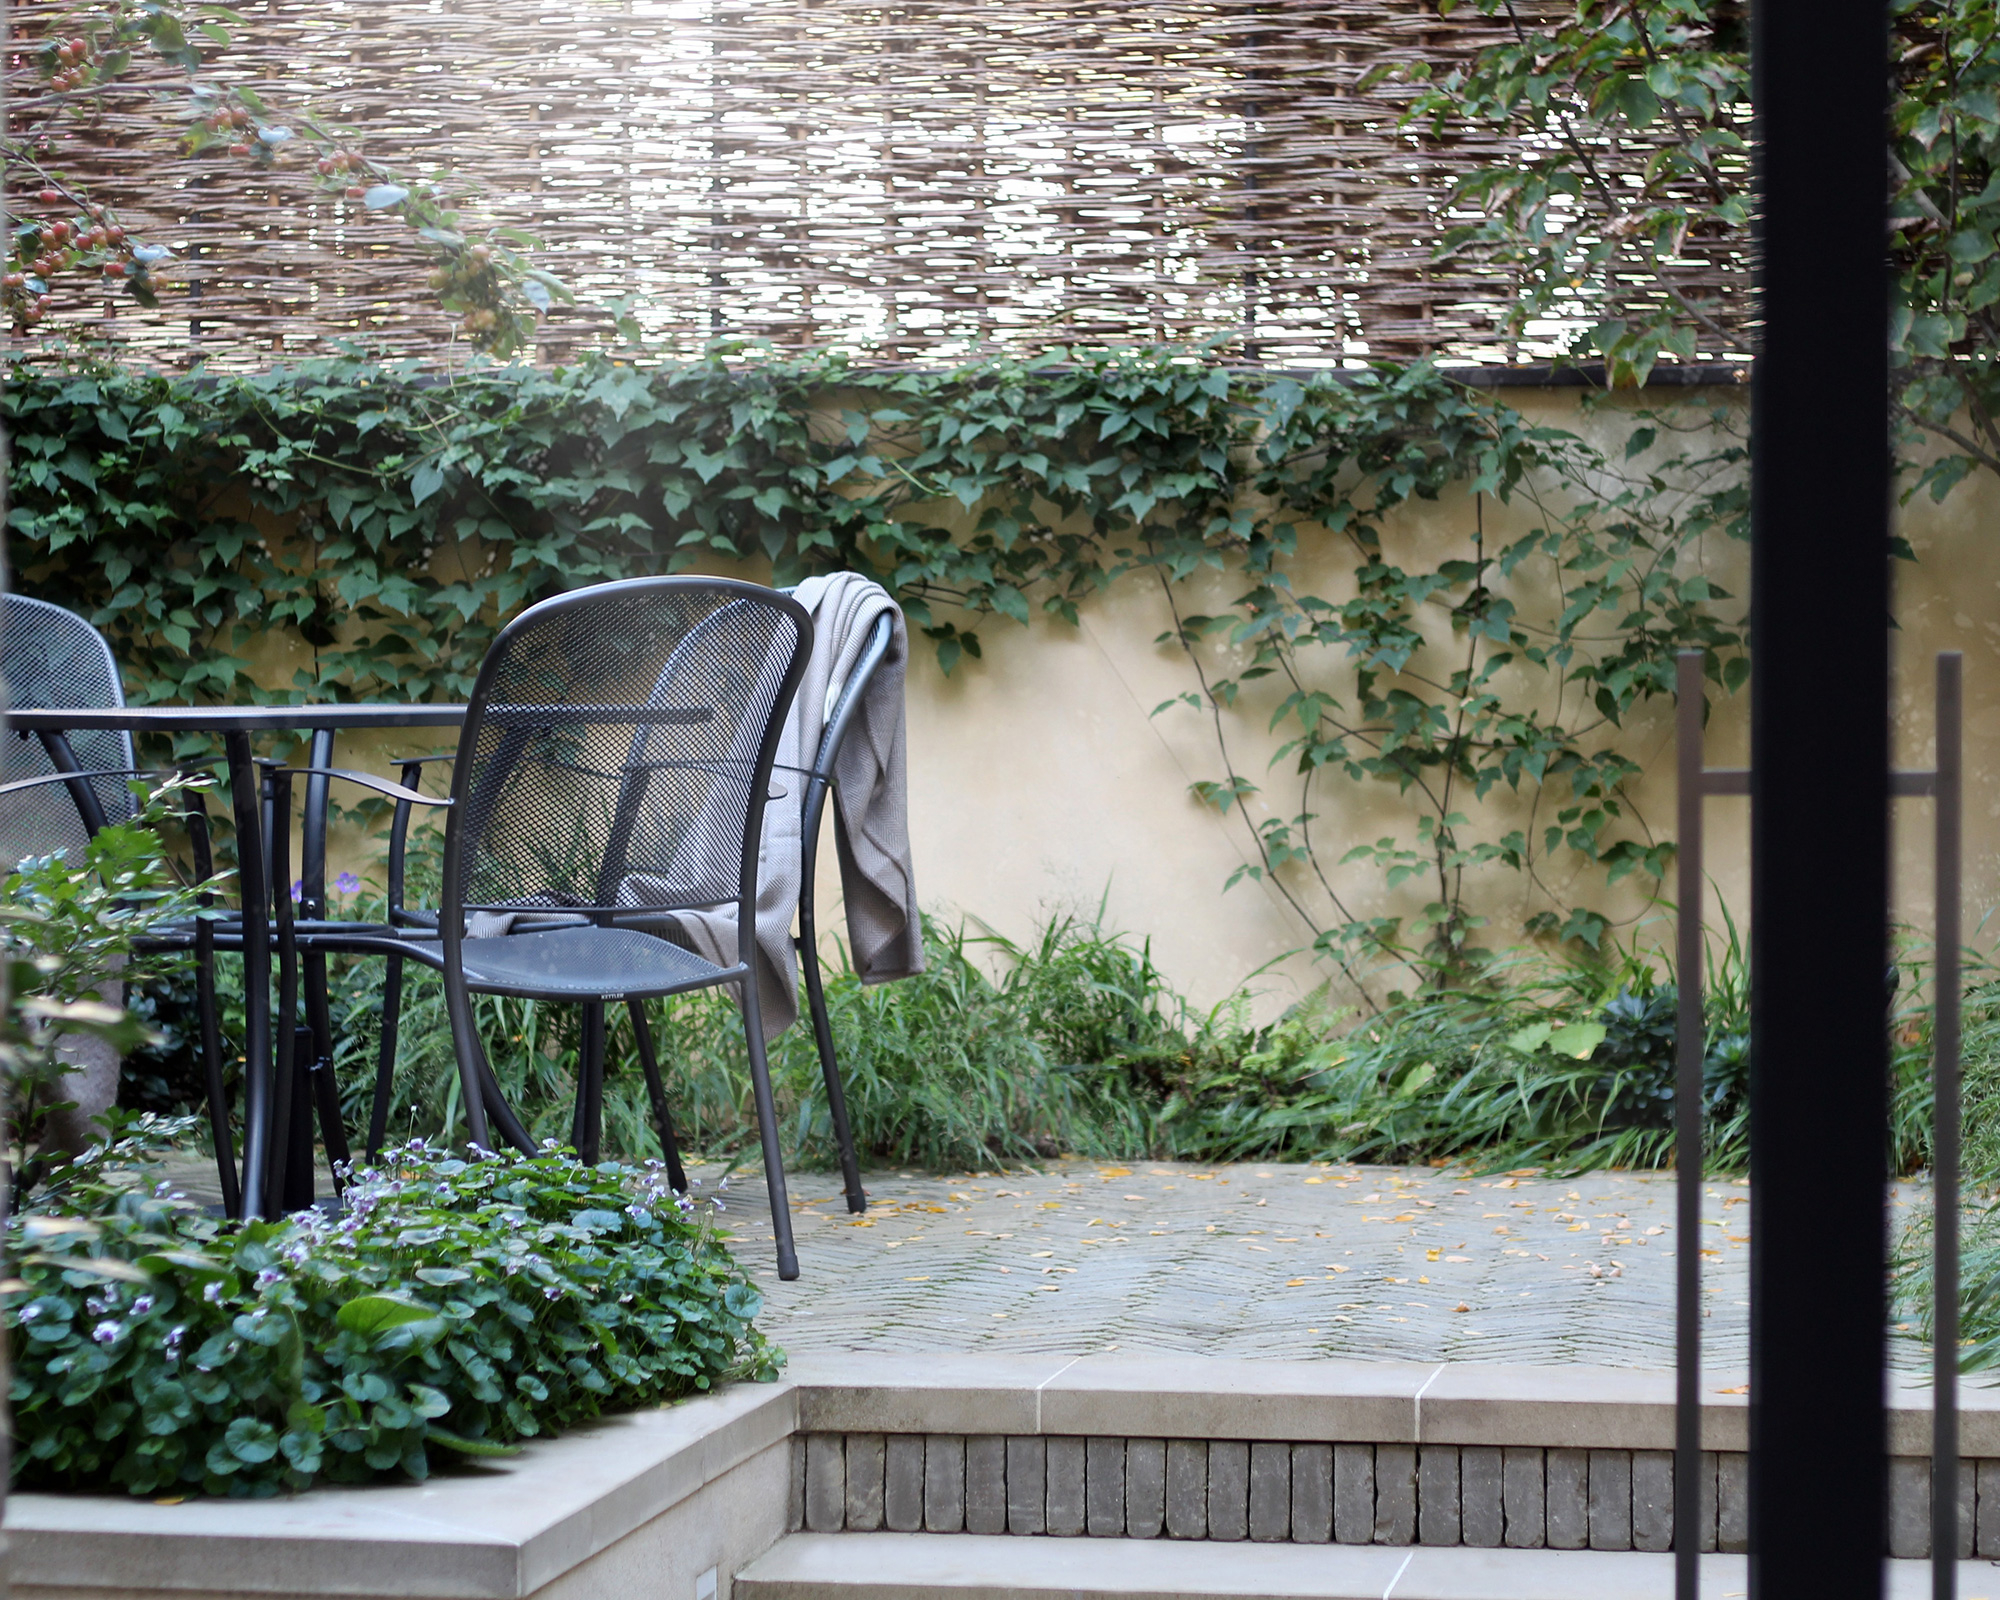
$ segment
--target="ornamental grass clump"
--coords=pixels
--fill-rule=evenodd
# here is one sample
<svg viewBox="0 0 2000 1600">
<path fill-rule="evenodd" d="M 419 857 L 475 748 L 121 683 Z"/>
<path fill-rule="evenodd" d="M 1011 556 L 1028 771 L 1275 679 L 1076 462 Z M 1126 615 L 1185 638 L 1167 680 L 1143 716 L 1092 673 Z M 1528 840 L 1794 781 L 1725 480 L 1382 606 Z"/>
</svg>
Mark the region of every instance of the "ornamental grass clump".
<svg viewBox="0 0 2000 1600">
<path fill-rule="evenodd" d="M 588 1165 L 558 1151 L 460 1160 L 420 1143 L 387 1153 L 380 1168 L 356 1173 L 345 1212 L 231 1226 L 173 1194 L 150 1159 L 186 1125 L 143 1119 L 62 1170 L 7 1229 L 17 1284 L 0 1298 L 12 1363 L 15 1483 L 23 1487 L 258 1495 L 399 1474 L 420 1479 L 453 1454 L 489 1455 L 600 1414 L 684 1397 L 735 1377 L 771 1378 L 783 1357 L 751 1323 L 762 1301 L 714 1230 L 709 1205 L 674 1196 L 658 1166 Z"/>
</svg>

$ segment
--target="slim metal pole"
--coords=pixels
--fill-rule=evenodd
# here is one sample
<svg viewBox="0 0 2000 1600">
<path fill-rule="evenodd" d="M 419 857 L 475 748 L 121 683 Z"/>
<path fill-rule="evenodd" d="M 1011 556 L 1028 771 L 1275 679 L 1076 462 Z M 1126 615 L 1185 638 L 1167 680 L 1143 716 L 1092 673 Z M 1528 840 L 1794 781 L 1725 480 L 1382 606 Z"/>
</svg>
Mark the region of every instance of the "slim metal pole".
<svg viewBox="0 0 2000 1600">
<path fill-rule="evenodd" d="M 1675 1600 L 1699 1600 L 1701 1291 L 1700 1207 L 1704 1170 L 1703 1104 L 1705 1049 L 1702 913 L 1704 763 L 1702 653 L 1688 650 L 1677 657 L 1677 1063 L 1675 1107 L 1676 1213 L 1676 1418 L 1674 1500 Z"/>
<path fill-rule="evenodd" d="M 1935 959 L 1933 1207 L 1934 1211 L 1933 1443 L 1932 1452 L 1932 1600 L 1955 1600 L 1959 1543 L 1959 1421 L 1957 1399 L 1959 1334 L 1960 1071 L 1962 763 L 1962 655 L 1946 651 L 1937 657 L 1934 802 Z"/>
</svg>

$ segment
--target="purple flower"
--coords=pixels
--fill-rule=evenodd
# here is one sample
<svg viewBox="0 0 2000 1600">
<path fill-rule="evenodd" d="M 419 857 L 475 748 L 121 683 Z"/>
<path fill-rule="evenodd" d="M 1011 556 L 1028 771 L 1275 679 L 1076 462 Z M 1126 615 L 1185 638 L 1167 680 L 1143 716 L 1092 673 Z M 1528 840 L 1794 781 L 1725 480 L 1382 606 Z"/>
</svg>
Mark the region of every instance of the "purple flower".
<svg viewBox="0 0 2000 1600">
<path fill-rule="evenodd" d="M 359 891 L 361 884 L 359 878 L 351 872 L 341 872 L 336 879 L 334 886 L 336 893 L 344 896 L 353 894 Z"/>
<path fill-rule="evenodd" d="M 301 903 L 303 898 L 302 881 L 295 880 L 290 888 L 290 898 L 295 903 Z"/>
<path fill-rule="evenodd" d="M 110 1345 L 122 1337 L 125 1330 L 121 1323 L 109 1319 L 98 1324 L 92 1331 L 92 1337 L 95 1342 L 105 1345 Z"/>
</svg>

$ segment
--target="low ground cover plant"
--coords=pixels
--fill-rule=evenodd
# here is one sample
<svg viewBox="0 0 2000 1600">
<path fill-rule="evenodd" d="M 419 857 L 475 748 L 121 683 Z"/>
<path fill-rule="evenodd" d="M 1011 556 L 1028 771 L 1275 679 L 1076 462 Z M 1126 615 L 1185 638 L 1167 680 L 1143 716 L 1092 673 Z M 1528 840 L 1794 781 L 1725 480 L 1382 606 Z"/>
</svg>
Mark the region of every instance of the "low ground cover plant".
<svg viewBox="0 0 2000 1600">
<path fill-rule="evenodd" d="M 453 1455 L 503 1453 L 518 1440 L 559 1431 L 601 1413 L 675 1399 L 738 1377 L 773 1377 L 783 1358 L 752 1323 L 762 1301 L 713 1229 L 706 1205 L 672 1195 L 659 1168 L 611 1163 L 588 1167 L 560 1151 L 463 1161 L 419 1143 L 388 1152 L 379 1168 L 357 1174 L 344 1214 L 227 1225 L 170 1192 L 153 1160 L 189 1127 L 148 1116 L 57 1171 L 6 1230 L 15 1281 L 0 1297 L 11 1362 L 15 1483 L 25 1487 L 258 1495 L 388 1475 L 421 1478 Z"/>
</svg>

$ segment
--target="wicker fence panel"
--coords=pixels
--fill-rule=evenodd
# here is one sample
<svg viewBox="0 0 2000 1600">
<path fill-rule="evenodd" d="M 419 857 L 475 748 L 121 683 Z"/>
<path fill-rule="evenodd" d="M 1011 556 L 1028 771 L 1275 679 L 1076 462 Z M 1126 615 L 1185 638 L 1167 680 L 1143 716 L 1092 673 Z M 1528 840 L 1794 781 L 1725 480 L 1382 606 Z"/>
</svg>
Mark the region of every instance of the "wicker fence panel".
<svg viewBox="0 0 2000 1600">
<path fill-rule="evenodd" d="M 1506 359 L 1497 321 L 1511 291 L 1504 272 L 1432 259 L 1451 176 L 1511 152 L 1495 143 L 1422 141 L 1394 127 L 1406 85 L 1358 85 L 1385 58 L 1448 64 L 1492 38 L 1495 23 L 1419 0 L 1126 0 L 974 5 L 921 0 L 265 0 L 215 72 L 360 131 L 365 152 L 406 172 L 448 166 L 481 184 L 474 211 L 538 235 L 544 263 L 595 304 L 629 296 L 655 337 L 689 351 L 718 336 L 849 347 L 869 360 L 950 361 L 981 349 L 1029 352 L 1055 343 L 1225 339 L 1237 360 L 1317 363 L 1447 349 Z M 250 367 L 354 337 L 427 358 L 445 353 L 453 326 L 425 297 L 422 260 L 395 222 L 325 202 L 296 169 L 262 173 L 219 154 L 183 160 L 146 97 L 175 78 L 155 71 L 110 95 L 88 140 L 64 137 L 49 158 L 113 200 L 179 255 L 156 313 L 106 299 L 102 327 L 136 358 Z M 32 137 L 49 105 L 19 55 L 10 56 L 10 122 Z M 536 353 L 559 360 L 592 319 L 588 312 L 553 317 Z M 70 6 L 14 0 L 16 43 Z M 1686 282 L 1719 283 L 1735 268 L 1721 261 Z"/>
</svg>

